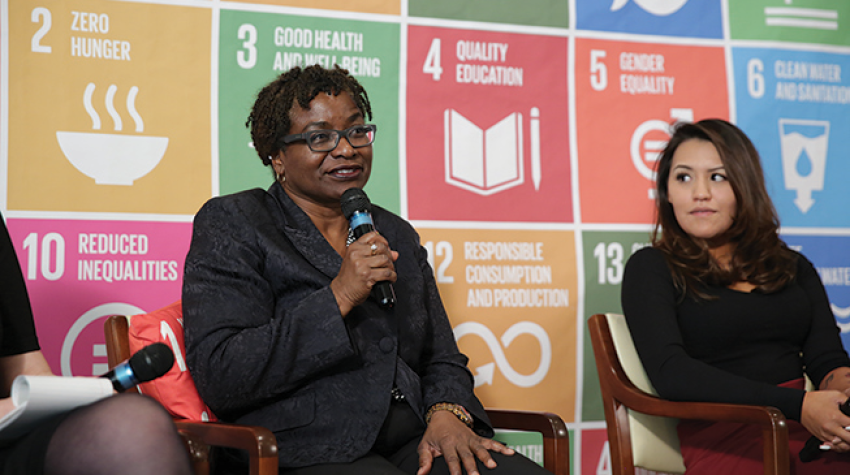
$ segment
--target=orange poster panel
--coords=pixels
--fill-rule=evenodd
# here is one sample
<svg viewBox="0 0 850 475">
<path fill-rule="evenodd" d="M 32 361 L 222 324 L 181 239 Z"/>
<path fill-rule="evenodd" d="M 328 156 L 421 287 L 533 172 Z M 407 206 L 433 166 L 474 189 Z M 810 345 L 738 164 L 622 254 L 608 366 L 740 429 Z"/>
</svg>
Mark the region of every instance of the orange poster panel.
<svg viewBox="0 0 850 475">
<path fill-rule="evenodd" d="M 9 114 L 8 209 L 29 210 L 193 214 L 211 194 L 210 67 L 211 14 L 210 9 L 99 0 L 60 1 L 48 0 L 39 3 L 9 2 Z"/>
<path fill-rule="evenodd" d="M 725 57 L 723 47 L 716 47 L 577 39 L 575 56 L 576 124 L 582 221 L 589 223 L 614 223 L 645 224 L 653 221 L 655 162 L 670 136 L 670 124 L 679 121 L 689 121 L 712 117 L 729 119 L 729 103 Z"/>
<path fill-rule="evenodd" d="M 571 231 L 440 229 L 419 229 L 423 244 L 428 250 L 439 288 L 461 350 L 470 358 L 469 367 L 475 377 L 476 393 L 485 406 L 555 412 L 568 422 L 574 420 L 576 393 L 576 326 L 577 278 L 574 235 Z"/>
<path fill-rule="evenodd" d="M 314 9 L 336 10 L 352 12 L 381 14 L 396 15 L 400 15 L 401 10 L 400 3 L 401 0 L 358 0 L 356 3 L 349 0 L 234 0 L 235 3 L 263 4 Z"/>
</svg>

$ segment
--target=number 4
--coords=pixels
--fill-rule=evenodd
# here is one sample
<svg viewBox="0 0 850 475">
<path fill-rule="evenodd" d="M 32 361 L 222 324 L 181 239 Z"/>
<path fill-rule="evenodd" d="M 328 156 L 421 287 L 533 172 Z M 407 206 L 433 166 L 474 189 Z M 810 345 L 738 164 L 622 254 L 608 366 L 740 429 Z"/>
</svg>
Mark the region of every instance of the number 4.
<svg viewBox="0 0 850 475">
<path fill-rule="evenodd" d="M 441 40 L 438 38 L 434 38 L 427 54 L 423 68 L 423 73 L 427 74 L 431 74 L 434 81 L 439 81 L 442 73 L 440 52 Z"/>
</svg>

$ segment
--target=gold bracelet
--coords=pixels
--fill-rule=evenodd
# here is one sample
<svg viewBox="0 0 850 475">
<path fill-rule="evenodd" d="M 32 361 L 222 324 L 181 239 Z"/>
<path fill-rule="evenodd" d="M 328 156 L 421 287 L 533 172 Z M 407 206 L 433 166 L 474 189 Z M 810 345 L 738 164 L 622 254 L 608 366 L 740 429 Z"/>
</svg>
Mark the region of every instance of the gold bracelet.
<svg viewBox="0 0 850 475">
<path fill-rule="evenodd" d="M 430 421 L 434 413 L 438 411 L 448 411 L 455 415 L 458 419 L 466 425 L 471 428 L 473 427 L 473 419 L 469 412 L 461 405 L 457 404 L 443 402 L 432 405 L 427 412 L 425 418 L 426 424 L 430 423 Z"/>
</svg>

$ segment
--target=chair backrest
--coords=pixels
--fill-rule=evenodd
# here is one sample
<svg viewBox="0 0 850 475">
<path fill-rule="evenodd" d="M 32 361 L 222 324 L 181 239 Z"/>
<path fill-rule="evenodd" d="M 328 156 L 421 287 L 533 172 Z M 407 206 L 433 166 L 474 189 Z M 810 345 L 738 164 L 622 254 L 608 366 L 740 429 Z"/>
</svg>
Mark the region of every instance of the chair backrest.
<svg viewBox="0 0 850 475">
<path fill-rule="evenodd" d="M 169 372 L 153 381 L 140 384 L 142 391 L 156 399 L 171 413 L 188 449 L 197 475 L 209 475 L 209 459 L 210 446 L 219 446 L 242 450 L 249 454 L 249 475 L 273 475 L 278 473 L 278 450 L 276 438 L 272 432 L 263 427 L 209 422 L 200 422 L 215 418 L 210 411 L 207 418 L 202 413 L 209 410 L 201 399 L 187 370 L 177 362 L 182 360 L 185 350 L 182 337 L 182 325 L 173 320 L 182 316 L 180 301 L 150 313 L 131 317 L 117 315 L 108 317 L 104 325 L 108 361 L 111 368 L 129 358 L 136 346 L 143 346 L 159 340 L 169 345 L 175 353 L 175 365 Z"/>
<path fill-rule="evenodd" d="M 152 381 L 140 384 L 137 391 L 149 395 L 158 401 L 178 420 L 210 421 L 216 418 L 200 397 L 186 365 L 182 326 L 182 312 L 181 301 L 172 304 L 147 314 L 131 316 L 109 316 L 104 326 L 107 343 L 107 359 L 111 368 L 145 346 L 159 342 L 167 344 L 175 354 L 175 366 L 163 376 Z"/>
<path fill-rule="evenodd" d="M 620 456 L 630 458 L 634 466 L 658 472 L 681 474 L 686 471 L 681 455 L 676 427 L 678 419 L 653 416 L 629 410 L 616 399 L 617 388 L 632 385 L 646 393 L 657 396 L 640 361 L 624 316 L 616 314 L 595 315 L 590 319 L 591 335 L 600 381 L 609 437 L 609 446 L 612 453 L 612 462 Z"/>
<path fill-rule="evenodd" d="M 106 342 L 108 366 L 112 368 L 124 361 L 130 358 L 131 354 L 129 344 L 128 331 L 129 325 L 127 316 L 114 315 L 107 318 L 104 327 Z M 128 392 L 138 392 L 137 387 L 126 390 Z"/>
</svg>

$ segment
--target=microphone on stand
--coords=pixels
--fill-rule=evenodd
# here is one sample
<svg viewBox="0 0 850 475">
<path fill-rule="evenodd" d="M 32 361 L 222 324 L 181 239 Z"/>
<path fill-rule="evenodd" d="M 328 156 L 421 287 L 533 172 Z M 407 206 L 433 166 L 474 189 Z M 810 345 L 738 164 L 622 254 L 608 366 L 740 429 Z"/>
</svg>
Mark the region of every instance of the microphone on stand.
<svg viewBox="0 0 850 475">
<path fill-rule="evenodd" d="M 341 207 L 344 215 L 349 221 L 355 240 L 366 234 L 375 230 L 371 214 L 371 203 L 364 191 L 358 188 L 350 188 L 344 192 L 341 198 Z M 375 284 L 373 288 L 373 294 L 381 305 L 386 308 L 390 308 L 395 305 L 396 299 L 394 290 L 390 281 L 382 281 Z"/>
<path fill-rule="evenodd" d="M 114 389 L 118 392 L 123 392 L 141 383 L 153 380 L 167 373 L 172 367 L 174 363 L 174 356 L 170 347 L 164 343 L 159 342 L 142 348 L 127 360 L 119 364 L 101 377 L 110 380 Z"/>
</svg>

